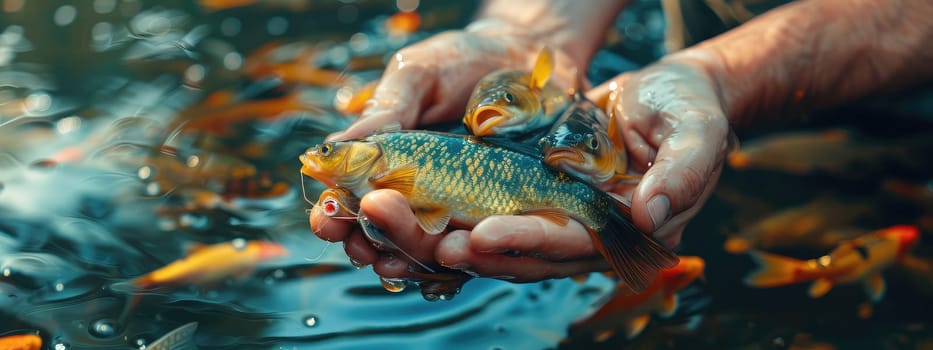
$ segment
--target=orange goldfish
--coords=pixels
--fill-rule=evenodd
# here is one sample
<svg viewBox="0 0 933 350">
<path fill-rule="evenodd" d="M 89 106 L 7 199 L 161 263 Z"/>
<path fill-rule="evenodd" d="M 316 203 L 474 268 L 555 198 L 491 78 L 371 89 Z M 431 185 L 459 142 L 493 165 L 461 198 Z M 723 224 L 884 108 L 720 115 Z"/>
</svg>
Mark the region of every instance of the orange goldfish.
<svg viewBox="0 0 933 350">
<path fill-rule="evenodd" d="M 537 156 L 487 144 L 470 136 L 422 131 L 380 132 L 363 139 L 325 143 L 312 147 L 299 157 L 302 164 L 301 172 L 332 188 L 336 187 L 347 188 L 358 198 L 375 189 L 394 189 L 407 198 L 422 229 L 429 234 L 441 234 L 452 221 L 456 226 L 472 227 L 484 218 L 494 215 L 537 215 L 564 226 L 572 218 L 584 225 L 590 233 L 596 248 L 609 262 L 618 276 L 635 291 L 645 290 L 661 269 L 675 266 L 677 256 L 646 233 L 638 231 L 631 222 L 629 207 L 595 187 L 545 166 Z"/>
<path fill-rule="evenodd" d="M 284 247 L 276 243 L 263 241 L 250 241 L 234 240 L 234 241 L 196 248 L 190 255 L 131 281 L 131 285 L 139 289 L 149 289 L 153 288 L 183 285 L 208 285 L 220 282 L 229 277 L 244 277 L 250 275 L 257 264 L 264 261 L 285 256 L 289 253 Z"/>
<path fill-rule="evenodd" d="M 843 243 L 829 254 L 815 259 L 801 260 L 769 253 L 754 251 L 750 253 L 753 259 L 760 265 L 759 269 L 748 275 L 745 280 L 746 285 L 762 288 L 776 287 L 813 281 L 808 294 L 813 298 L 818 298 L 829 292 L 835 285 L 842 284 L 864 283 L 866 291 L 873 302 L 881 301 L 885 291 L 885 284 L 881 272 L 903 259 L 918 240 L 919 232 L 915 226 L 901 225 L 880 230 Z"/>
<path fill-rule="evenodd" d="M 413 33 L 419 29 L 421 25 L 421 16 L 416 12 L 409 12 L 401 11 L 394 14 L 387 19 L 385 23 L 386 31 L 391 35 L 405 35 Z"/>
<path fill-rule="evenodd" d="M 676 312 L 678 304 L 678 297 L 677 292 L 683 289 L 704 274 L 705 263 L 702 258 L 691 256 L 680 256 L 680 262 L 674 267 L 662 270 L 660 275 L 647 289 L 637 294 L 618 293 L 592 315 L 587 318 L 572 325 L 572 331 L 576 330 L 587 329 L 596 331 L 597 341 L 603 341 L 613 336 L 615 326 L 621 324 L 624 328 L 625 334 L 630 340 L 642 332 L 649 322 L 651 313 L 658 313 L 662 316 L 669 317 Z"/>
<path fill-rule="evenodd" d="M 872 215 L 877 210 L 872 203 L 857 201 L 844 201 L 831 197 L 821 197 L 803 205 L 784 209 L 762 219 L 742 229 L 740 234 L 727 238 L 724 246 L 727 251 L 734 254 L 740 254 L 754 248 L 770 249 L 783 247 L 804 246 L 829 249 L 843 240 L 864 234 L 868 231 L 853 226 L 854 222 Z"/>
<path fill-rule="evenodd" d="M 463 121 L 467 129 L 475 136 L 508 136 L 521 134 L 552 125 L 569 101 L 568 97 L 563 91 L 552 84 L 548 84 L 553 68 L 553 60 L 551 50 L 545 49 L 540 53 L 531 73 L 518 70 L 501 70 L 488 74 L 477 83 L 469 99 Z"/>
<path fill-rule="evenodd" d="M 0 350 L 38 350 L 42 348 L 42 338 L 34 334 L 23 334 L 19 335 L 13 335 L 0 337 Z"/>
<path fill-rule="evenodd" d="M 545 137 L 540 139 L 539 144 L 546 163 L 569 174 L 579 177 L 604 190 L 612 189 L 618 181 L 640 178 L 636 176 L 626 175 L 628 160 L 624 144 L 616 123 L 601 109 L 582 95 L 582 90 L 578 87 L 575 92 L 573 102 L 561 116 Z"/>
<path fill-rule="evenodd" d="M 207 131 L 217 134 L 225 134 L 230 132 L 230 126 L 246 121 L 258 119 L 270 119 L 291 113 L 308 112 L 315 114 L 321 114 L 325 111 L 320 107 L 312 103 L 306 102 L 301 91 L 294 91 L 282 97 L 250 101 L 239 103 L 220 105 L 214 105 L 215 101 L 209 99 L 208 104 L 201 106 L 196 106 L 183 112 L 178 116 L 174 125 L 168 130 L 173 130 L 181 126 L 185 129 L 191 129 Z"/>
<path fill-rule="evenodd" d="M 234 8 L 252 6 L 260 6 L 279 9 L 278 8 L 294 11 L 305 11 L 309 9 L 311 5 L 310 1 L 306 0 L 198 0 L 198 4 L 204 9 L 209 12 L 217 11 Z"/>
</svg>

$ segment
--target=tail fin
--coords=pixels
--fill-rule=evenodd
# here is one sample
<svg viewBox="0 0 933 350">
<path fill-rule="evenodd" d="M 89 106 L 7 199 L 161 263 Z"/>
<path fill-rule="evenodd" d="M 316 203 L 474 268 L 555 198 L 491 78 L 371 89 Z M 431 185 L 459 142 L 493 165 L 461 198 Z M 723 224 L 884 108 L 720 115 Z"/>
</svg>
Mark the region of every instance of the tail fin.
<svg viewBox="0 0 933 350">
<path fill-rule="evenodd" d="M 609 263 L 614 271 L 633 292 L 640 292 L 647 288 L 657 277 L 661 269 L 670 268 L 678 264 L 679 258 L 669 249 L 664 246 L 649 235 L 638 230 L 630 218 L 630 208 L 619 200 L 614 200 L 615 208 L 610 214 L 610 220 L 607 226 L 601 231 L 595 233 L 595 244 L 597 249 Z"/>
<path fill-rule="evenodd" d="M 748 275 L 744 280 L 745 284 L 749 286 L 761 288 L 766 288 L 782 286 L 801 282 L 796 279 L 795 275 L 800 268 L 805 262 L 801 260 L 759 251 L 752 251 L 748 254 L 760 267 Z"/>
</svg>

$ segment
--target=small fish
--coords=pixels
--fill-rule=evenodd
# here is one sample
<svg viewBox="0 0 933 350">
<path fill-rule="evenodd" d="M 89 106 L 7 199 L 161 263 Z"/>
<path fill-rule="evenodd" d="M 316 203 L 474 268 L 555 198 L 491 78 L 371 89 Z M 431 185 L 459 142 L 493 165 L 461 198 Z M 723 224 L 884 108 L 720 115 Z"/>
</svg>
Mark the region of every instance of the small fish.
<svg viewBox="0 0 933 350">
<path fill-rule="evenodd" d="M 196 246 L 188 256 L 173 262 L 163 267 L 131 281 L 130 285 L 141 290 L 163 287 L 170 287 L 184 285 L 210 285 L 219 283 L 228 278 L 235 277 L 243 278 L 251 274 L 254 268 L 261 262 L 285 256 L 289 253 L 286 248 L 276 243 L 264 241 L 248 241 L 236 240 L 208 246 Z"/>
<path fill-rule="evenodd" d="M 307 0 L 198 0 L 198 5 L 208 12 L 212 12 L 235 8 L 253 6 L 258 6 L 276 9 L 283 9 L 291 11 L 305 11 L 311 8 L 311 2 Z"/>
<path fill-rule="evenodd" d="M 753 248 L 770 249 L 792 247 L 807 247 L 823 249 L 829 249 L 835 246 L 841 241 L 859 236 L 868 231 L 857 227 L 856 221 L 870 218 L 877 213 L 877 208 L 871 203 L 860 201 L 844 201 L 831 197 L 821 197 L 799 206 L 784 209 L 761 219 L 742 229 L 739 234 L 729 237 L 724 244 L 725 251 L 734 254 L 742 254 Z"/>
<path fill-rule="evenodd" d="M 594 330 L 597 341 L 606 341 L 613 335 L 617 326 L 622 325 L 627 338 L 632 339 L 641 333 L 649 322 L 652 313 L 656 313 L 664 317 L 670 317 L 678 310 L 678 292 L 682 290 L 704 274 L 705 262 L 702 258 L 693 256 L 680 256 L 680 262 L 674 267 L 662 270 L 659 278 L 641 293 L 635 294 L 617 293 L 611 299 L 592 315 L 583 320 L 577 322 L 571 326 L 571 332 L 575 333 L 584 330 Z"/>
<path fill-rule="evenodd" d="M 198 326 L 198 322 L 190 322 L 179 327 L 167 333 L 147 346 L 146 347 L 147 350 L 191 350 L 196 349 L 193 338 Z"/>
<path fill-rule="evenodd" d="M 169 130 L 175 130 L 180 127 L 186 130 L 200 130 L 222 135 L 231 133 L 231 126 L 248 121 L 257 120 L 269 120 L 284 116 L 306 112 L 316 115 L 325 115 L 324 109 L 306 100 L 303 91 L 297 90 L 281 97 L 247 101 L 232 104 L 216 105 L 217 101 L 207 100 L 208 104 L 195 106 L 179 114 L 175 122 Z"/>
<path fill-rule="evenodd" d="M 541 52 L 531 73 L 518 70 L 501 70 L 488 74 L 479 81 L 471 94 L 463 121 L 467 129 L 474 135 L 482 137 L 489 136 L 514 136 L 551 126 L 569 102 L 567 95 L 554 85 L 548 83 L 553 69 L 553 60 L 551 51 L 545 48 Z"/>
<path fill-rule="evenodd" d="M 333 219 L 357 220 L 359 208 L 360 199 L 354 196 L 349 190 L 342 188 L 328 188 L 321 193 L 317 202 L 312 210 L 319 210 L 325 215 Z"/>
<path fill-rule="evenodd" d="M 332 188 L 339 187 L 348 189 L 359 198 L 374 189 L 394 189 L 408 199 L 421 228 L 428 234 L 442 233 L 450 223 L 463 227 L 472 227 L 484 218 L 494 215 L 537 215 L 564 226 L 572 218 L 584 225 L 590 233 L 597 249 L 609 262 L 618 276 L 635 291 L 644 290 L 654 279 L 660 269 L 675 266 L 677 256 L 649 235 L 637 230 L 631 221 L 629 207 L 595 187 L 544 165 L 539 155 L 527 154 L 489 144 L 470 136 L 422 131 L 380 132 L 362 139 L 326 143 L 312 147 L 299 157 L 302 164 L 301 172 Z"/>
<path fill-rule="evenodd" d="M 563 113 L 548 133 L 538 141 L 546 163 L 560 170 L 577 177 L 605 190 L 612 189 L 617 182 L 627 180 L 640 179 L 636 176 L 626 175 L 628 160 L 624 144 L 616 123 L 598 106 L 584 97 L 578 84 L 572 103 Z"/>
<path fill-rule="evenodd" d="M 761 288 L 770 288 L 813 281 L 808 293 L 813 298 L 818 298 L 829 292 L 835 285 L 844 284 L 864 283 L 866 291 L 872 301 L 877 302 L 882 299 L 885 291 L 885 283 L 881 274 L 884 270 L 905 258 L 911 249 L 917 242 L 920 233 L 916 226 L 901 225 L 879 230 L 843 243 L 829 254 L 815 259 L 802 260 L 754 250 L 749 254 L 760 267 L 745 278 L 746 285 Z"/>
<path fill-rule="evenodd" d="M 42 348 L 42 338 L 34 334 L 23 334 L 19 335 L 12 335 L 0 337 L 0 350 L 38 350 Z"/>
</svg>

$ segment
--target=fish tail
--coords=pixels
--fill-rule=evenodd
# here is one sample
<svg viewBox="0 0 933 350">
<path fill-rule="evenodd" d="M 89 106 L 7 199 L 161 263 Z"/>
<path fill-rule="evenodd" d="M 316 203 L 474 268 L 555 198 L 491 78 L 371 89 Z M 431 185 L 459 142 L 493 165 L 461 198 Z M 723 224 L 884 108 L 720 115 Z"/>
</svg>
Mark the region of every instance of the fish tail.
<svg viewBox="0 0 933 350">
<path fill-rule="evenodd" d="M 629 207 L 621 202 L 615 201 L 616 210 L 610 212 L 610 220 L 607 226 L 601 231 L 594 233 L 595 245 L 597 249 L 609 263 L 616 274 L 634 292 L 640 292 L 646 289 L 658 276 L 660 270 L 674 267 L 680 259 L 673 252 L 648 234 L 639 231 L 631 220 L 623 213 L 630 213 Z"/>
<path fill-rule="evenodd" d="M 749 255 L 759 267 L 744 278 L 745 285 L 761 288 L 766 288 L 782 286 L 792 284 L 798 282 L 797 275 L 800 268 L 805 262 L 801 260 L 765 252 L 759 251 L 750 251 Z"/>
</svg>

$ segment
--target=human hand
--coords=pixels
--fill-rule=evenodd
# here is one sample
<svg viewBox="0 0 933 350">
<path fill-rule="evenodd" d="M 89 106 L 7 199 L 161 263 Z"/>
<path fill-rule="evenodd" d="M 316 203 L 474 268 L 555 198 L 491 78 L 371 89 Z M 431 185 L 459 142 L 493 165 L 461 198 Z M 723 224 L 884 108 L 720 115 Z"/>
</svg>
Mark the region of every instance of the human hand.
<svg viewBox="0 0 933 350">
<path fill-rule="evenodd" d="M 643 69 L 621 75 L 588 92 L 589 98 L 606 107 L 611 119 L 621 127 L 632 170 L 645 174 L 634 188 L 620 188 L 616 191 L 630 199 L 633 221 L 640 230 L 654 233 L 655 237 L 670 246 L 678 246 L 685 226 L 698 212 L 713 190 L 720 174 L 724 159 L 730 147 L 736 145 L 726 114 L 719 85 L 709 69 L 717 58 L 695 51 L 685 52 L 671 56 Z"/>
</svg>

